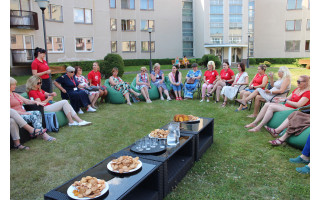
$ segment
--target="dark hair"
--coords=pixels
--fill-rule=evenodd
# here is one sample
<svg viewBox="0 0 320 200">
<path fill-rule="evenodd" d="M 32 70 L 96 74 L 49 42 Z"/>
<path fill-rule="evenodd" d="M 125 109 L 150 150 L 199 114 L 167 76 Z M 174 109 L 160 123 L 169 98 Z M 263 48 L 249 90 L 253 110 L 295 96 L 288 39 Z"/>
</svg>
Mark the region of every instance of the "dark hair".
<svg viewBox="0 0 320 200">
<path fill-rule="evenodd" d="M 266 71 L 266 67 L 267 69 L 266 65 L 263 64 L 257 67 L 261 69 L 264 71 Z"/>
<path fill-rule="evenodd" d="M 179 73 L 181 72 L 178 71 L 178 67 L 175 65 L 174 65 L 171 67 L 176 67 L 177 71 L 176 69 L 175 77 L 175 81 L 178 82 L 179 78 Z"/>
<path fill-rule="evenodd" d="M 222 63 L 225 63 L 229 66 L 230 65 L 228 61 L 226 61 Z"/>
<path fill-rule="evenodd" d="M 38 53 L 46 53 L 46 50 L 38 47 L 36 47 L 34 53 L 35 58 L 39 57 L 38 56 Z"/>
<path fill-rule="evenodd" d="M 243 63 L 238 63 L 239 66 L 240 64 L 241 70 L 243 73 L 245 70 L 245 64 Z"/>
<path fill-rule="evenodd" d="M 75 66 L 75 75 L 76 75 L 79 69 L 83 69 L 79 66 Z"/>
<path fill-rule="evenodd" d="M 198 64 L 197 63 L 193 63 L 192 65 L 192 69 L 194 67 L 198 67 Z"/>
</svg>

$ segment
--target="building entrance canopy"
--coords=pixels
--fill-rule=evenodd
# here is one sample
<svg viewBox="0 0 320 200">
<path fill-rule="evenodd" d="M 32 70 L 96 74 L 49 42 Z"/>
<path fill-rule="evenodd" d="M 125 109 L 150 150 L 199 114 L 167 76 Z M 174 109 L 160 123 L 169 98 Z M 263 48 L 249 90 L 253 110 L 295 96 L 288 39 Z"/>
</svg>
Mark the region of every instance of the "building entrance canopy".
<svg viewBox="0 0 320 200">
<path fill-rule="evenodd" d="M 204 44 L 204 47 L 207 48 L 222 48 L 222 50 L 223 54 L 227 54 L 227 56 L 222 55 L 222 57 L 221 61 L 225 60 L 224 59 L 224 58 L 228 58 L 228 62 L 231 64 L 233 62 L 239 62 L 244 55 L 241 53 L 246 51 L 242 51 L 242 48 L 246 48 L 249 46 L 246 44 Z M 224 51 L 225 48 L 228 48 L 228 51 Z M 232 59 L 233 58 L 235 59 Z"/>
</svg>

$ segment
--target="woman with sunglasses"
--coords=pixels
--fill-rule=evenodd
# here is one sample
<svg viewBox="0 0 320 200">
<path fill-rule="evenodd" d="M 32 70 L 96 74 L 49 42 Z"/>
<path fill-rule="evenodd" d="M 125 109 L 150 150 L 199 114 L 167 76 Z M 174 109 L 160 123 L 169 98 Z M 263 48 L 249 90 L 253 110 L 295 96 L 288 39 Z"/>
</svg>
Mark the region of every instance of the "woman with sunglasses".
<svg viewBox="0 0 320 200">
<path fill-rule="evenodd" d="M 146 73 L 147 71 L 146 67 L 141 67 L 141 73 L 137 74 L 136 79 L 136 89 L 140 90 L 146 101 L 146 103 L 152 103 L 152 102 L 149 96 L 148 89 L 150 89 L 151 88 L 150 81 L 148 73 Z"/>
<path fill-rule="evenodd" d="M 273 113 L 275 112 L 294 109 L 301 107 L 306 106 L 310 104 L 310 77 L 306 75 L 301 75 L 303 76 L 300 76 L 297 82 L 298 83 L 298 87 L 292 92 L 292 94 L 285 98 L 286 97 L 275 97 L 274 100 L 277 103 L 266 103 L 263 107 L 255 120 L 251 123 L 245 126 L 245 128 L 253 128 L 247 131 L 251 132 L 255 132 L 259 131 L 262 127 L 263 126 L 268 123 L 269 120 L 273 117 Z M 285 104 L 280 104 L 283 102 Z M 261 121 L 259 124 L 257 122 Z"/>
<path fill-rule="evenodd" d="M 87 94 L 83 90 L 79 90 L 85 86 L 79 85 L 79 83 L 75 77 L 75 70 L 72 66 L 68 66 L 66 69 L 67 73 L 66 74 L 61 76 L 54 81 L 55 86 L 61 91 L 61 95 L 62 99 L 69 99 L 72 107 L 73 107 L 74 111 L 78 113 L 79 114 L 83 114 L 83 112 L 80 107 L 84 107 L 87 108 L 87 112 L 95 112 L 96 110 L 90 106 L 91 103 L 89 99 Z"/>
<path fill-rule="evenodd" d="M 82 126 L 86 125 L 91 124 L 91 122 L 87 122 L 79 118 L 78 116 L 72 107 L 67 100 L 62 100 L 51 104 L 50 101 L 53 100 L 53 97 L 58 95 L 54 92 L 52 93 L 48 93 L 41 89 L 41 87 L 42 81 L 40 77 L 36 76 L 31 76 L 27 81 L 26 85 L 26 89 L 30 98 L 33 98 L 36 102 L 40 102 L 44 104 L 44 111 L 49 112 L 56 112 L 62 110 L 65 114 L 69 122 L 69 126 Z"/>
<path fill-rule="evenodd" d="M 41 88 L 42 89 L 47 92 L 51 92 L 51 86 L 50 88 L 51 80 L 50 75 L 51 71 L 47 63 L 44 59 L 46 55 L 46 50 L 41 48 L 37 47 L 34 52 L 35 60 L 31 63 L 32 74 L 35 75 L 39 76 L 43 81 Z"/>
</svg>

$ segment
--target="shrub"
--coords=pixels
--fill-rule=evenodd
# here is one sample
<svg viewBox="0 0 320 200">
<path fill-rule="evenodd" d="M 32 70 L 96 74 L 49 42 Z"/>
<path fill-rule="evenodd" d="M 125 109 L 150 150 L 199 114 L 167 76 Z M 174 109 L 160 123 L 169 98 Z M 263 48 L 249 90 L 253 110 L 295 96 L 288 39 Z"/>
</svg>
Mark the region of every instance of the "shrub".
<svg viewBox="0 0 320 200">
<path fill-rule="evenodd" d="M 251 65 L 255 65 L 256 63 L 256 59 L 254 58 L 249 58 L 249 64 Z"/>
<path fill-rule="evenodd" d="M 200 63 L 202 64 L 197 63 L 200 65 L 207 66 L 208 61 L 212 60 L 213 61 L 215 62 L 216 69 L 219 69 L 221 66 L 221 62 L 219 58 L 220 57 L 215 56 L 211 54 L 205 54 L 202 58 Z"/>
<path fill-rule="evenodd" d="M 149 65 L 150 60 L 148 59 L 128 59 L 126 60 L 122 60 L 124 61 L 124 65 L 127 66 L 140 66 Z M 161 65 L 171 65 L 172 63 L 171 61 L 175 59 L 173 58 L 167 58 L 163 59 L 152 59 L 152 63 L 154 64 L 155 63 L 159 63 Z"/>
<path fill-rule="evenodd" d="M 104 57 L 104 61 L 100 62 L 99 61 L 100 71 L 105 77 L 106 78 L 108 78 L 112 75 L 111 70 L 112 72 L 112 68 L 117 67 L 119 71 L 118 72 L 118 76 L 122 76 L 124 72 L 124 64 L 123 60 L 121 56 L 117 54 L 108 54 L 108 55 Z"/>
</svg>

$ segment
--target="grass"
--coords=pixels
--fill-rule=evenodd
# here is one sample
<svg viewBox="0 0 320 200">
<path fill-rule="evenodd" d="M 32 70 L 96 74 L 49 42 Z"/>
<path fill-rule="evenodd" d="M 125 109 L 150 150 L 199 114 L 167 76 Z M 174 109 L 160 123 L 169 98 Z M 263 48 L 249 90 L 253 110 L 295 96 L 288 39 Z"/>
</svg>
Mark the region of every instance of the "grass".
<svg viewBox="0 0 320 200">
<path fill-rule="evenodd" d="M 299 166 L 304 166 L 290 163 L 288 159 L 300 155 L 301 151 L 290 146 L 278 147 L 272 147 L 267 141 L 273 139 L 264 129 L 258 133 L 249 133 L 243 126 L 253 120 L 245 117 L 253 111 L 233 112 L 236 108 L 231 101 L 224 110 L 219 104 L 209 103 L 200 103 L 198 99 L 184 101 L 166 101 L 154 100 L 152 104 L 141 102 L 132 106 L 109 104 L 102 104 L 96 113 L 86 113 L 80 116 L 82 119 L 93 122 L 92 126 L 82 127 L 62 127 L 58 133 L 48 133 L 57 138 L 57 141 L 51 143 L 36 139 L 26 143 L 31 149 L 27 151 L 10 150 L 10 191 L 11 199 L 43 199 L 44 194 L 91 167 L 110 155 L 131 144 L 136 140 L 146 135 L 152 130 L 160 127 L 171 121 L 174 115 L 181 113 L 204 117 L 210 117 L 215 119 L 214 136 L 214 143 L 203 156 L 192 168 L 173 191 L 166 198 L 167 200 L 184 199 L 310 199 L 310 176 L 298 174 L 294 169 Z M 292 77 L 292 85 L 295 89 L 297 77 L 303 74 L 309 75 L 311 71 L 301 68 L 291 69 Z M 136 74 L 128 74 L 123 76 L 124 81 L 131 82 Z M 256 72 L 256 68 L 246 69 L 251 79 Z M 271 67 L 268 71 L 275 72 L 279 69 Z M 182 70 L 184 77 L 187 71 Z M 60 98 L 56 97 L 56 102 Z"/>
</svg>

